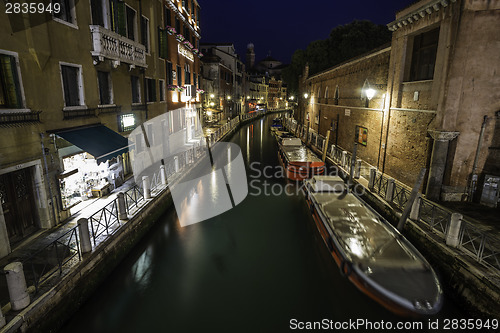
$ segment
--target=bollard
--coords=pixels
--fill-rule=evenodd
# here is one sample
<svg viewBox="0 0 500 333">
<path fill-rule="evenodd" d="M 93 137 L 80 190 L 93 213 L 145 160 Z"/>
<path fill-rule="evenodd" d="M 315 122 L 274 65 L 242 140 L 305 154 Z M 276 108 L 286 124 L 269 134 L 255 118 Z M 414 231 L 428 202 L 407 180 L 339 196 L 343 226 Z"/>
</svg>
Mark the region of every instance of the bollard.
<svg viewBox="0 0 500 333">
<path fill-rule="evenodd" d="M 174 156 L 174 168 L 176 174 L 179 170 L 179 165 L 178 156 Z"/>
<path fill-rule="evenodd" d="M 128 218 L 126 207 L 125 199 L 125 195 L 123 192 L 119 192 L 117 195 L 117 199 L 118 203 L 117 205 L 118 211 L 118 216 L 119 220 L 127 220 Z"/>
<path fill-rule="evenodd" d="M 341 167 L 346 168 L 347 162 L 347 151 L 342 151 Z"/>
<path fill-rule="evenodd" d="M 160 171 L 161 181 L 162 185 L 167 185 L 167 179 L 165 167 L 166 166 L 162 165 L 160 167 Z"/>
<path fill-rule="evenodd" d="M 23 266 L 21 262 L 14 262 L 9 264 L 4 267 L 4 271 L 6 275 L 7 284 L 10 300 L 12 310 L 17 311 L 21 310 L 27 307 L 30 303 L 30 298 L 27 290 L 25 278 L 23 270 Z"/>
<path fill-rule="evenodd" d="M 464 216 L 458 213 L 452 213 L 449 227 L 446 234 L 446 244 L 450 246 L 455 248 L 458 246 L 459 242 L 459 236 L 460 232 L 461 222 Z"/>
<path fill-rule="evenodd" d="M 361 168 L 362 161 L 361 159 L 357 159 L 356 162 L 355 170 L 354 174 L 354 178 L 358 179 L 360 178 Z"/>
<path fill-rule="evenodd" d="M 372 190 L 374 189 L 376 174 L 377 169 L 371 166 L 369 176 L 369 182 L 368 187 L 371 191 Z"/>
<path fill-rule="evenodd" d="M 79 218 L 77 222 L 79 231 L 80 241 L 80 248 L 82 253 L 87 253 L 92 251 L 92 247 L 90 239 L 90 235 L 88 223 L 88 219 L 86 218 Z"/>
<path fill-rule="evenodd" d="M 190 159 L 189 150 L 186 150 L 185 152 L 185 156 L 186 164 L 190 164 L 191 163 Z"/>
<path fill-rule="evenodd" d="M 421 198 L 419 193 L 412 205 L 412 208 L 410 214 L 410 219 L 414 221 L 418 221 L 419 219 L 419 214 Z"/>
<path fill-rule="evenodd" d="M 389 178 L 388 180 L 387 189 L 385 197 L 385 200 L 388 202 L 392 202 L 394 193 L 395 185 L 395 181 L 393 178 Z"/>
<path fill-rule="evenodd" d="M 149 176 L 143 176 L 142 178 L 143 184 L 144 198 L 146 199 L 150 199 L 151 197 L 151 192 L 149 180 Z"/>
</svg>

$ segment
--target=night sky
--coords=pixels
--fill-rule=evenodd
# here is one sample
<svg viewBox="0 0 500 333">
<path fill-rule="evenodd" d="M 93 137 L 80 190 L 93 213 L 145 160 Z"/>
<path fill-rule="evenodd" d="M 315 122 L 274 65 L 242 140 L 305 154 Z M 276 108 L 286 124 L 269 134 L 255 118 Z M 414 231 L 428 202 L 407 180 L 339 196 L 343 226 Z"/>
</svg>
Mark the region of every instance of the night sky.
<svg viewBox="0 0 500 333">
<path fill-rule="evenodd" d="M 255 44 L 256 61 L 261 60 L 267 56 L 270 50 L 272 57 L 288 64 L 295 49 L 305 49 L 311 41 L 327 38 L 332 28 L 351 22 L 356 19 L 361 20 L 366 19 L 378 24 L 386 24 L 394 21 L 396 11 L 400 10 L 417 0 L 353 0 L 347 1 L 331 0 L 309 1 L 261 0 L 242 1 L 226 0 L 198 0 L 201 7 L 201 43 L 234 43 L 237 52 L 245 62 L 246 44 L 251 43 Z"/>
</svg>

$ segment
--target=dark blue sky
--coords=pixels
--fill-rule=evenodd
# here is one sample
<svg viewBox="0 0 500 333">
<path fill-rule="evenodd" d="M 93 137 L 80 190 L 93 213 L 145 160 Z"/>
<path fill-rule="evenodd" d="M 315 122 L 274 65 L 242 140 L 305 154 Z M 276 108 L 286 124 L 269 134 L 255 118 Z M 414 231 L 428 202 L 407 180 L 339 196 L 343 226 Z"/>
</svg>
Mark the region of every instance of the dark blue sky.
<svg viewBox="0 0 500 333">
<path fill-rule="evenodd" d="M 362 20 L 366 19 L 378 24 L 386 24 L 394 20 L 396 11 L 404 8 L 416 0 L 353 0 L 341 1 L 337 0 L 295 1 L 273 0 L 198 0 L 201 7 L 201 43 L 234 43 L 237 51 L 243 61 L 245 60 L 246 44 L 251 43 L 255 44 L 256 61 L 266 57 L 270 50 L 273 57 L 286 63 L 290 61 L 291 56 L 296 49 L 305 49 L 311 41 L 327 38 L 331 30 L 336 26 L 348 23 L 356 19 Z"/>
</svg>

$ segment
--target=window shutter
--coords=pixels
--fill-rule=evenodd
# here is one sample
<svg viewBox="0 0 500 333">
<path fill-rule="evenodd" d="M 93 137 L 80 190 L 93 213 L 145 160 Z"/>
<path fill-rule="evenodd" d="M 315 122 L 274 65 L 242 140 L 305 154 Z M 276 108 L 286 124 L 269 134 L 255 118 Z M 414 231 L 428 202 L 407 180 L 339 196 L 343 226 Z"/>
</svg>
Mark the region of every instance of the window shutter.
<svg viewBox="0 0 500 333">
<path fill-rule="evenodd" d="M 167 44 L 167 33 L 166 29 L 161 29 L 163 28 L 158 27 L 158 37 L 159 53 L 159 57 L 165 59 L 167 58 L 168 51 Z"/>
<path fill-rule="evenodd" d="M 111 0 L 112 7 L 112 14 L 113 30 L 119 34 L 125 37 L 127 36 L 126 21 L 126 9 L 125 2 L 121 1 L 113 0 Z"/>
<path fill-rule="evenodd" d="M 21 108 L 21 99 L 20 90 L 15 59 L 14 57 L 6 55 L 0 55 L 0 74 L 1 82 L 4 88 L 5 96 L 5 105 L 8 107 Z"/>
</svg>

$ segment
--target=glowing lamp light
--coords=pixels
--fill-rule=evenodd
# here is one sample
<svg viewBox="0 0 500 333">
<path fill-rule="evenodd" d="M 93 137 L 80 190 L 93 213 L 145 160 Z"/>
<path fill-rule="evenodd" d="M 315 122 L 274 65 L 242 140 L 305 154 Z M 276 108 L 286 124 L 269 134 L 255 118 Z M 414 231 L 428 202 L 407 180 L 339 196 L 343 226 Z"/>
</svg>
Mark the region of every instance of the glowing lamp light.
<svg viewBox="0 0 500 333">
<path fill-rule="evenodd" d="M 210 105 L 211 106 L 213 107 L 215 104 L 214 102 L 211 102 Z"/>
<path fill-rule="evenodd" d="M 294 96 L 292 96 L 291 95 L 290 100 L 294 100 Z"/>
<path fill-rule="evenodd" d="M 210 98 L 214 98 L 214 94 L 210 94 Z"/>
<path fill-rule="evenodd" d="M 231 100 L 231 96 L 227 96 L 227 99 L 230 100 Z"/>
<path fill-rule="evenodd" d="M 250 99 L 250 96 L 247 96 L 247 99 Z"/>
<path fill-rule="evenodd" d="M 206 112 L 207 116 L 212 116 L 212 111 L 208 111 Z"/>
<path fill-rule="evenodd" d="M 374 96 L 376 92 L 373 88 L 369 88 L 365 90 L 366 98 L 367 96 L 368 100 L 371 100 Z"/>
<path fill-rule="evenodd" d="M 304 94 L 304 98 L 308 98 L 309 95 L 306 93 Z"/>
</svg>

